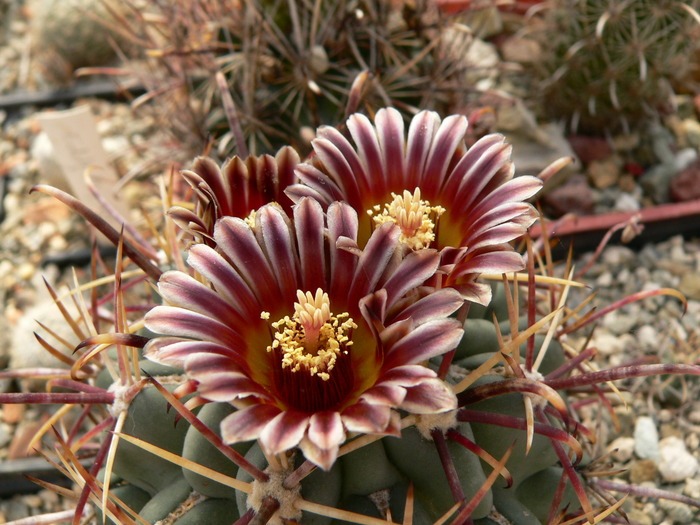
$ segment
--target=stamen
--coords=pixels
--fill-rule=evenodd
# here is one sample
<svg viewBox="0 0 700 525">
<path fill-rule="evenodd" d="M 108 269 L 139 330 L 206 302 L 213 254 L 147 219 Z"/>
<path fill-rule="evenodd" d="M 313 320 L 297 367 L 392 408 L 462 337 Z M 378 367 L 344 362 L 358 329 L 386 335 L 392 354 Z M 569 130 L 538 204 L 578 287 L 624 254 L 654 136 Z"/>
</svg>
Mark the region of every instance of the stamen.
<svg viewBox="0 0 700 525">
<path fill-rule="evenodd" d="M 310 376 L 317 376 L 326 382 L 330 377 L 329 373 L 334 367 L 340 355 L 349 353 L 347 348 L 352 345 L 350 334 L 357 326 L 347 312 L 336 315 L 331 313 L 328 295 L 319 288 L 314 295 L 297 290 L 297 301 L 294 305 L 295 312 L 292 318 L 288 316 L 270 324 L 276 330 L 275 339 L 267 349 L 268 352 L 280 350 L 282 368 L 289 368 L 291 372 L 297 372 L 302 369 L 306 370 Z"/>
<path fill-rule="evenodd" d="M 427 248 L 435 239 L 435 224 L 445 209 L 439 206 L 430 206 L 428 201 L 421 200 L 420 188 L 415 188 L 413 195 L 406 189 L 401 196 L 392 193 L 392 202 L 384 205 L 383 210 L 381 205 L 376 205 L 367 212 L 373 219 L 377 226 L 387 222 L 392 222 L 398 225 L 401 229 L 400 241 L 406 244 L 412 249 L 416 250 Z"/>
</svg>

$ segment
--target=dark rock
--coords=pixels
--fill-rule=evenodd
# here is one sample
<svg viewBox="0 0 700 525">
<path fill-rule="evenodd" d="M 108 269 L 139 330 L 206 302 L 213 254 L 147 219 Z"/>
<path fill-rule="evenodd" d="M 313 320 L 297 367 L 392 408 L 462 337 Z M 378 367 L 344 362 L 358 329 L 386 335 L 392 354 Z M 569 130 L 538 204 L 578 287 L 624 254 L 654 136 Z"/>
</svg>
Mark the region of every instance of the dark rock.
<svg viewBox="0 0 700 525">
<path fill-rule="evenodd" d="M 675 202 L 683 202 L 700 199 L 700 160 L 698 160 L 689 165 L 689 166 L 673 177 L 670 183 L 670 197 Z"/>
<path fill-rule="evenodd" d="M 578 215 L 588 215 L 592 213 L 594 208 L 594 196 L 585 176 L 580 174 L 575 174 L 568 179 L 565 183 L 546 194 L 543 199 L 543 203 L 546 207 L 549 213 L 554 217 L 559 217 L 567 213 L 574 213 Z"/>
<path fill-rule="evenodd" d="M 609 157 L 613 154 L 612 147 L 605 138 L 582 135 L 571 135 L 566 138 L 570 145 L 583 164 L 586 165 L 593 161 L 602 161 Z"/>
</svg>

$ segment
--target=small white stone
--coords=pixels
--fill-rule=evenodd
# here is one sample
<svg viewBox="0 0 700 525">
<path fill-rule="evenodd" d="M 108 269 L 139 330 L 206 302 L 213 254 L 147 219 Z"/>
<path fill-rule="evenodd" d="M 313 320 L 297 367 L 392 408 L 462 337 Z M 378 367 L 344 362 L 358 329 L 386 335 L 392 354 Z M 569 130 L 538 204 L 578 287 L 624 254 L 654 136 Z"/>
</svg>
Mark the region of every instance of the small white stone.
<svg viewBox="0 0 700 525">
<path fill-rule="evenodd" d="M 691 479 L 686 480 L 685 486 L 683 490 L 684 494 L 692 498 L 696 499 L 700 498 L 700 479 L 691 478 Z"/>
<path fill-rule="evenodd" d="M 648 350 L 651 349 L 658 349 L 659 345 L 659 337 L 657 331 L 650 325 L 644 325 L 639 328 L 636 335 L 641 347 Z"/>
<path fill-rule="evenodd" d="M 614 279 L 611 272 L 607 271 L 601 274 L 596 280 L 596 286 L 601 287 L 607 288 L 614 284 Z"/>
<path fill-rule="evenodd" d="M 601 330 L 595 332 L 591 341 L 591 345 L 598 349 L 598 352 L 603 355 L 608 355 L 621 354 L 624 350 L 624 342 L 621 337 L 611 334 Z"/>
<path fill-rule="evenodd" d="M 632 457 L 635 445 L 635 440 L 631 437 L 617 437 L 608 447 L 608 451 L 610 451 L 612 456 L 615 460 L 623 463 L 629 461 Z"/>
<path fill-rule="evenodd" d="M 649 416 L 643 416 L 638 418 L 635 425 L 634 434 L 635 445 L 634 450 L 636 455 L 641 459 L 650 459 L 657 460 L 659 457 L 659 440 L 658 431 L 654 422 Z"/>
<path fill-rule="evenodd" d="M 690 478 L 696 474 L 698 470 L 698 460 L 688 452 L 683 441 L 677 437 L 672 436 L 663 439 L 659 443 L 659 462 L 658 460 L 659 471 L 664 480 L 671 483 L 680 482 Z"/>
<path fill-rule="evenodd" d="M 628 212 L 634 212 L 640 210 L 640 202 L 632 195 L 628 193 L 621 193 L 619 197 L 615 200 L 614 209 L 615 211 Z"/>
</svg>

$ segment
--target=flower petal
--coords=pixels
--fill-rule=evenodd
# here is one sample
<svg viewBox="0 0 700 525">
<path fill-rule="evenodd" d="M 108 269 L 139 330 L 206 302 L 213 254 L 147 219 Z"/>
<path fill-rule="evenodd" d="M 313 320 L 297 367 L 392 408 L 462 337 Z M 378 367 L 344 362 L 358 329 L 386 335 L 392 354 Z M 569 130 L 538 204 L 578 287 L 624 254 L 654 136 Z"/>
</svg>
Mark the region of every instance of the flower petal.
<svg viewBox="0 0 700 525">
<path fill-rule="evenodd" d="M 299 254 L 299 261 L 301 273 L 300 280 L 303 290 L 314 291 L 318 288 L 326 288 L 325 277 L 326 273 L 325 258 L 317 256 L 324 252 L 325 234 L 323 210 L 318 202 L 306 197 L 298 202 L 294 209 L 294 223 Z"/>
<path fill-rule="evenodd" d="M 373 232 L 357 263 L 351 287 L 348 294 L 350 301 L 355 301 L 371 292 L 376 285 L 395 251 L 402 230 L 392 223 L 384 223 Z"/>
<path fill-rule="evenodd" d="M 311 440 L 305 438 L 300 442 L 299 446 L 306 458 L 307 459 L 324 470 L 330 470 L 338 456 L 339 448 L 338 446 L 323 449 L 310 441 Z"/>
<path fill-rule="evenodd" d="M 257 404 L 234 412 L 224 418 L 221 422 L 221 436 L 225 443 L 232 444 L 253 439 L 257 439 L 262 431 L 273 418 L 280 414 L 281 410 L 275 406 L 268 404 Z"/>
<path fill-rule="evenodd" d="M 175 335 L 214 342 L 232 348 L 244 348 L 245 344 L 241 336 L 226 325 L 205 315 L 170 306 L 156 306 L 145 315 L 145 325 L 151 331 L 167 335 Z"/>
<path fill-rule="evenodd" d="M 321 204 L 327 206 L 332 202 L 339 200 L 342 194 L 336 182 L 332 180 L 325 174 L 312 165 L 306 164 L 300 164 L 296 169 L 296 173 L 302 184 L 311 187 L 318 196 Z M 294 195 L 298 193 L 298 185 L 292 185 L 286 193 L 294 200 Z"/>
<path fill-rule="evenodd" d="M 344 424 L 347 430 L 351 432 L 373 434 L 384 433 L 390 421 L 392 412 L 391 408 L 385 405 L 375 405 L 364 402 L 360 402 L 346 408 L 341 415 Z"/>
<path fill-rule="evenodd" d="M 377 113 L 375 117 L 375 123 L 379 142 L 383 157 L 383 162 L 386 172 L 386 180 L 388 189 L 397 184 L 402 184 L 402 178 L 405 171 L 404 138 L 404 125 L 403 118 L 398 110 L 394 108 L 382 108 Z"/>
<path fill-rule="evenodd" d="M 395 407 L 401 404 L 406 394 L 405 390 L 402 386 L 386 384 L 388 385 L 379 384 L 372 387 L 365 391 L 360 397 L 361 400 L 372 405 L 385 405 L 391 407 Z"/>
<path fill-rule="evenodd" d="M 427 321 L 447 317 L 459 309 L 464 302 L 460 294 L 451 288 L 445 288 L 443 289 L 434 291 L 422 298 L 416 301 L 406 308 L 401 311 L 396 317 L 392 318 L 392 324 L 398 321 L 410 318 L 417 324 L 422 324 Z"/>
<path fill-rule="evenodd" d="M 278 286 L 276 299 L 294 297 L 297 289 L 297 265 L 295 248 L 290 231 L 291 226 L 288 217 L 280 207 L 267 205 L 259 209 L 256 213 L 256 230 L 259 230 L 262 241 L 261 245 L 264 249 L 268 260 L 274 262 L 274 278 Z"/>
<path fill-rule="evenodd" d="M 416 386 L 408 389 L 406 397 L 400 408 L 412 413 L 421 414 L 430 414 L 449 411 L 457 408 L 457 399 L 452 389 L 443 380 L 437 379 L 428 379 Z"/>
<path fill-rule="evenodd" d="M 144 356 L 153 361 L 175 367 L 184 369 L 186 358 L 195 353 L 201 353 L 226 356 L 231 362 L 231 366 L 238 366 L 238 369 L 242 372 L 246 370 L 246 364 L 241 355 L 233 349 L 227 346 L 205 341 L 189 340 L 173 337 L 159 337 L 150 340 L 144 348 Z"/>
<path fill-rule="evenodd" d="M 382 285 L 387 292 L 387 307 L 391 308 L 395 301 L 401 298 L 410 290 L 424 284 L 426 280 L 433 276 L 438 267 L 439 261 L 439 255 L 435 250 L 425 249 L 410 253 L 404 258 L 388 280 Z"/>
<path fill-rule="evenodd" d="M 347 127 L 357 147 L 357 152 L 365 173 L 372 174 L 372 185 L 379 194 L 383 194 L 387 192 L 385 175 L 386 169 L 375 129 L 367 117 L 362 114 L 357 113 L 350 116 L 347 121 Z"/>
<path fill-rule="evenodd" d="M 309 424 L 309 415 L 300 412 L 288 410 L 281 412 L 270 421 L 260 433 L 259 439 L 262 447 L 269 453 L 276 454 L 290 449 L 299 444 L 304 435 Z"/>
<path fill-rule="evenodd" d="M 420 185 L 421 176 L 425 169 L 425 165 L 435 133 L 439 126 L 440 122 L 440 118 L 436 112 L 424 110 L 417 114 L 411 121 L 409 128 L 407 143 L 406 164 L 406 181 L 405 188 L 411 190 Z"/>
<path fill-rule="evenodd" d="M 360 198 L 360 182 L 359 177 L 356 177 L 351 163 L 354 159 L 355 168 L 359 166 L 359 159 L 354 155 L 350 155 L 350 159 L 343 154 L 342 148 L 347 152 L 352 151 L 352 146 L 348 144 L 344 137 L 338 133 L 335 137 L 335 140 L 330 140 L 326 138 L 317 138 L 312 141 L 312 145 L 316 154 L 329 174 L 334 186 L 337 185 L 342 199 L 344 195 L 349 202 L 358 202 Z"/>
<path fill-rule="evenodd" d="M 211 247 L 198 243 L 190 248 L 187 261 L 189 265 L 209 281 L 220 295 L 243 316 L 247 318 L 260 312 L 261 308 L 249 285 L 231 266 L 222 256 Z"/>
<path fill-rule="evenodd" d="M 353 176 L 359 189 L 360 195 L 366 195 L 368 191 L 372 188 L 372 182 L 356 150 L 346 137 L 334 127 L 330 126 L 321 126 L 318 130 L 317 135 L 319 138 L 326 139 L 334 145 L 350 166 Z M 356 206 L 360 204 L 359 202 L 350 201 L 351 205 Z"/>
<path fill-rule="evenodd" d="M 463 330 L 458 322 L 454 319 L 440 319 L 427 322 L 421 325 L 397 342 L 387 353 L 384 365 L 385 370 L 402 365 L 417 364 L 432 357 L 445 353 L 455 348 L 462 336 Z"/>
<path fill-rule="evenodd" d="M 270 399 L 268 392 L 260 385 L 249 378 L 247 374 L 226 357 L 214 354 L 197 353 L 188 357 L 185 362 L 185 368 L 189 376 L 199 382 L 198 391 L 204 398 L 218 402 L 230 402 L 236 399 L 243 398 L 253 395 L 263 399 Z"/>
<path fill-rule="evenodd" d="M 237 324 L 244 319 L 231 305 L 212 289 L 183 272 L 175 271 L 167 271 L 161 275 L 158 284 L 158 289 L 162 298 L 167 302 L 192 311 L 212 317 L 227 324 Z"/>
<path fill-rule="evenodd" d="M 218 247 L 226 258 L 234 265 L 235 269 L 250 287 L 260 304 L 268 304 L 271 298 L 279 297 L 279 289 L 275 286 L 276 280 L 271 266 L 251 228 L 244 220 L 233 217 L 223 217 L 217 221 L 215 228 L 214 235 Z"/>
<path fill-rule="evenodd" d="M 357 237 L 358 221 L 357 212 L 349 205 L 338 202 L 330 205 L 327 211 L 327 217 L 329 244 L 330 290 L 349 290 L 357 260 L 355 255 L 337 247 L 338 238 L 344 237 L 356 241 Z"/>
<path fill-rule="evenodd" d="M 307 436 L 310 442 L 322 449 L 330 449 L 334 448 L 337 450 L 338 446 L 345 440 L 345 433 L 341 417 L 339 413 L 335 411 L 325 411 L 316 413 L 311 416 Z"/>
<path fill-rule="evenodd" d="M 451 115 L 443 120 L 435 135 L 426 164 L 429 169 L 424 170 L 423 177 L 420 182 L 420 187 L 425 190 L 425 195 L 437 194 L 443 184 L 448 166 L 452 159 L 455 152 L 463 142 L 468 126 L 467 119 L 461 115 Z"/>
</svg>

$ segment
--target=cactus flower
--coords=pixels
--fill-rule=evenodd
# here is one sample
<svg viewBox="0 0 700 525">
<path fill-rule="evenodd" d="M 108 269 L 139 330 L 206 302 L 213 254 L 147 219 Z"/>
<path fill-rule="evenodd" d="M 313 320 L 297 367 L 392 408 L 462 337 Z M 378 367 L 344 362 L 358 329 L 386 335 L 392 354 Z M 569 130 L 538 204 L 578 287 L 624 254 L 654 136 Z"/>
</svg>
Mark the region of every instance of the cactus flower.
<svg viewBox="0 0 700 525">
<path fill-rule="evenodd" d="M 309 460 L 326 470 L 332 466 L 348 433 L 400 434 L 398 409 L 417 414 L 439 414 L 456 408 L 454 391 L 421 362 L 454 349 L 462 335 L 461 325 L 449 316 L 463 304 L 459 293 L 449 288 L 426 294 L 420 286 L 434 275 L 440 262 L 437 250 L 405 251 L 399 240 L 401 231 L 394 223 L 377 226 L 362 250 L 356 243 L 358 223 L 356 212 L 346 203 L 330 203 L 325 214 L 319 202 L 304 197 L 294 206 L 292 219 L 276 204 L 265 205 L 248 218 L 226 217 L 217 220 L 213 235 L 216 247 L 197 243 L 189 249 L 188 262 L 201 280 L 179 271 L 166 271 L 157 284 L 165 304 L 152 309 L 146 316 L 146 327 L 164 336 L 151 339 L 144 351 L 151 360 L 181 367 L 196 384 L 199 396 L 207 401 L 231 403 L 238 409 L 221 422 L 222 437 L 230 444 L 258 438 L 267 454 L 277 454 L 298 446 Z"/>
<path fill-rule="evenodd" d="M 411 249 L 434 248 L 441 252 L 441 267 L 449 275 L 444 283 L 458 289 L 465 298 L 484 304 L 490 300 L 490 287 L 474 282 L 480 273 L 501 273 L 523 269 L 523 259 L 508 243 L 523 235 L 536 218 L 536 211 L 526 200 L 538 192 L 542 183 L 537 177 L 515 176 L 510 156 L 511 148 L 498 133 L 482 137 L 467 149 L 464 138 L 468 127 L 467 118 L 458 114 L 441 120 L 435 112 L 422 111 L 413 118 L 405 136 L 403 117 L 393 107 L 378 110 L 373 124 L 365 115 L 353 114 L 346 124 L 352 142 L 337 129 L 327 126 L 320 127 L 312 144 L 316 155 L 309 162 L 297 165 L 296 173 L 301 182 L 288 188 L 286 192 L 293 200 L 310 195 L 325 207 L 338 200 L 346 201 L 366 218 L 360 224 L 360 238 L 366 238 L 372 230 L 387 222 L 393 222 L 401 228 L 401 242 Z"/>
<path fill-rule="evenodd" d="M 178 206 L 172 207 L 168 212 L 182 228 L 210 244 L 216 220 L 223 216 L 229 216 L 245 218 L 254 210 L 267 203 L 276 202 L 291 214 L 292 201 L 282 193 L 286 187 L 297 181 L 293 168 L 300 162 L 298 154 L 292 147 L 287 146 L 280 149 L 274 157 L 270 155 L 250 156 L 244 160 L 237 156 L 225 161 L 221 167 L 209 157 L 196 157 L 191 169 L 182 171 L 182 175 L 194 192 L 196 206 L 194 211 Z"/>
</svg>

